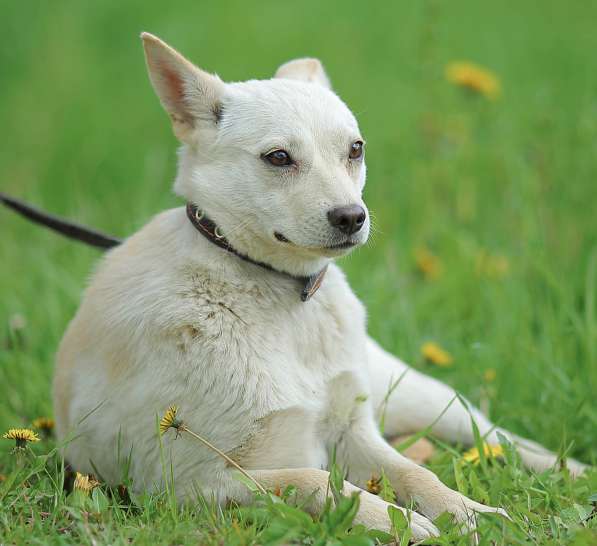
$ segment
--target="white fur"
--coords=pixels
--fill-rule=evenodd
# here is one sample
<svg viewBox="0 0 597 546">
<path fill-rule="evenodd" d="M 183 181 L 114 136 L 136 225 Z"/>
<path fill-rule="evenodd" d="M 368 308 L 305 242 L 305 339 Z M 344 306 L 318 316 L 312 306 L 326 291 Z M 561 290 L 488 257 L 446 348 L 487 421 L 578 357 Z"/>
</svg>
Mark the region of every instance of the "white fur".
<svg viewBox="0 0 597 546">
<path fill-rule="evenodd" d="M 309 506 L 316 512 L 326 491 L 328 454 L 334 446 L 351 482 L 360 486 L 383 468 L 404 502 L 416 501 L 422 513 L 432 519 L 447 509 L 466 524 L 474 511 L 498 511 L 468 499 L 444 486 L 432 473 L 395 452 L 379 434 L 375 416 L 391 382 L 406 367 L 367 337 L 365 311 L 332 259 L 344 252 L 325 248 L 345 240 L 326 220 L 331 207 L 363 203 L 361 195 L 365 180 L 365 162 L 347 160 L 351 143 L 362 138 L 353 115 L 332 91 L 320 63 L 311 59 L 284 64 L 277 79 L 228 84 L 198 69 L 154 36 L 143 34 L 151 80 L 183 144 L 175 189 L 182 197 L 203 207 L 238 251 L 295 275 L 312 274 L 328 263 L 330 267 L 319 291 L 306 304 L 299 301 L 300 284 L 291 278 L 246 262 L 210 243 L 195 230 L 181 208 L 164 212 L 103 258 L 59 349 L 54 393 L 58 436 L 77 435 L 66 447 L 66 459 L 80 472 L 99 472 L 110 484 L 119 482 L 124 461 L 132 451 L 130 473 L 136 490 L 164 487 L 164 474 L 156 432 L 156 419 L 171 403 L 179 406 L 184 423 L 236 459 L 270 489 L 293 483 L 305 498 L 318 489 Z M 223 502 L 229 498 L 248 502 L 247 492 L 222 459 L 196 442 L 169 432 L 162 440 L 173 470 L 177 497 L 191 500 L 197 491 Z M 386 428 L 393 433 L 416 430 L 433 422 L 453 397 L 451 388 L 411 370 L 388 402 Z M 454 403 L 434 429 L 442 438 L 469 444 L 473 441 L 468 411 Z M 389 530 L 386 503 L 363 491 L 359 522 Z M 297 166 L 281 169 L 267 164 L 261 156 L 277 147 L 289 151 Z M 412 527 L 417 540 L 438 532 L 425 517 L 413 513 Z M 553 464 L 556 458 L 546 452 L 524 460 L 537 469 Z M 497 440 L 489 422 L 472 408 L 482 432 Z M 359 245 L 368 239 L 369 220 L 353 238 Z M 274 232 L 282 233 L 291 243 L 276 240 Z"/>
</svg>

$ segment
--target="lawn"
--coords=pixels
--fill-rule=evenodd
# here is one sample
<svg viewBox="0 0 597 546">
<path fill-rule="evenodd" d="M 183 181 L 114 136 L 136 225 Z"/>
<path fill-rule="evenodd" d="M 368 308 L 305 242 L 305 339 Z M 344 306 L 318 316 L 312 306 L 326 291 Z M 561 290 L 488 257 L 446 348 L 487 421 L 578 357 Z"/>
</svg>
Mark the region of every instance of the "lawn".
<svg viewBox="0 0 597 546">
<path fill-rule="evenodd" d="M 356 113 L 367 141 L 368 182 L 365 196 L 376 223 L 371 243 L 341 262 L 355 290 L 368 307 L 370 332 L 385 346 L 415 366 L 453 385 L 507 428 L 589 463 L 597 463 L 597 66 L 596 4 L 588 1 L 475 2 L 471 0 L 370 3 L 358 2 L 175 2 L 13 2 L 1 0 L 3 45 L 0 49 L 0 121 L 3 137 L 0 149 L 0 189 L 52 211 L 125 237 L 162 209 L 182 204 L 170 191 L 176 164 L 176 140 L 147 80 L 139 36 L 143 29 L 162 36 L 202 67 L 230 80 L 269 77 L 282 62 L 302 55 L 322 58 L 337 92 Z M 126 492 L 96 488 L 91 496 L 64 492 L 62 464 L 51 437 L 16 455 L 7 439 L 0 443 L 0 544 L 338 544 L 369 544 L 373 540 L 358 529 L 348 532 L 354 501 L 345 501 L 315 522 L 289 503 L 258 495 L 255 508 L 218 510 L 206 503 L 184 509 L 174 506 L 171 494 L 130 498 Z M 54 352 L 100 253 L 61 238 L 0 209 L 0 429 L 31 425 L 33 418 L 52 414 L 50 390 Z M 537 474 L 526 472 L 510 453 L 504 462 L 474 466 L 463 462 L 460 448 L 437 443 L 437 452 L 428 464 L 445 482 L 480 501 L 501 504 L 513 517 L 512 523 L 485 517 L 480 523 L 480 544 L 597 544 L 597 471 L 573 482 L 564 470 Z M 444 73 L 448 63 L 469 60 L 494 72 L 502 91 L 492 99 L 449 83 Z M 432 340 L 453 356 L 450 367 L 425 363 L 420 347 Z M 444 544 L 470 544 L 443 519 Z"/>
</svg>

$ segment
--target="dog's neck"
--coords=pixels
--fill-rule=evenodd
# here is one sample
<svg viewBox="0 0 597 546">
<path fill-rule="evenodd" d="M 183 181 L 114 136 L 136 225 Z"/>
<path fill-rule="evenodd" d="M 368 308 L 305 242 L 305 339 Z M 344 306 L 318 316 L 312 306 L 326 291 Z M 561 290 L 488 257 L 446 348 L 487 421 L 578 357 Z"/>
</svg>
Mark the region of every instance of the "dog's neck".
<svg viewBox="0 0 597 546">
<path fill-rule="evenodd" d="M 298 283 L 300 290 L 300 299 L 304 302 L 308 301 L 320 287 L 327 270 L 328 264 L 324 264 L 323 268 L 310 275 L 302 275 L 298 276 L 290 273 L 278 270 L 268 263 L 256 260 L 236 249 L 226 238 L 214 221 L 210 219 L 204 211 L 194 204 L 188 203 L 186 207 L 186 213 L 189 220 L 195 229 L 208 240 L 215 245 L 245 261 L 272 272 L 290 277 Z"/>
<path fill-rule="evenodd" d="M 262 236 L 247 229 L 242 232 L 238 231 L 233 232 L 229 238 L 235 248 L 257 261 L 266 263 L 275 269 L 293 276 L 311 276 L 328 266 L 332 260 L 326 257 L 316 256 L 290 245 L 267 239 Z"/>
<path fill-rule="evenodd" d="M 194 182 L 197 176 L 194 166 L 197 152 L 184 145 L 179 151 L 179 161 L 178 170 L 174 186 L 174 192 L 189 202 L 198 204 L 205 212 L 222 230 L 223 235 L 238 252 L 249 257 L 254 261 L 268 264 L 275 270 L 286 273 L 292 276 L 303 277 L 314 275 L 330 264 L 333 258 L 318 255 L 311 251 L 277 241 L 271 237 L 267 238 L 258 230 L 252 227 L 259 224 L 259 217 L 250 217 L 248 211 L 241 219 L 232 214 L 226 200 L 230 198 L 222 195 L 203 191 L 198 192 Z"/>
</svg>

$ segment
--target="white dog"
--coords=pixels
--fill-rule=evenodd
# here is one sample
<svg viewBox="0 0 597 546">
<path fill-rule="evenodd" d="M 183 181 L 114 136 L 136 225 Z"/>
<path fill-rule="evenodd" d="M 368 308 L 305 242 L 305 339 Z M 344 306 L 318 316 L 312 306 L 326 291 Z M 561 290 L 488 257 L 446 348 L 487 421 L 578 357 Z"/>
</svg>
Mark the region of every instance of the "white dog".
<svg viewBox="0 0 597 546">
<path fill-rule="evenodd" d="M 156 433 L 156 416 L 175 403 L 187 425 L 226 452 L 268 489 L 294 484 L 314 514 L 322 506 L 326 494 L 328 455 L 333 447 L 347 475 L 346 492 L 361 491 L 361 504 L 357 522 L 388 531 L 387 502 L 358 488 L 383 469 L 396 490 L 401 504 L 414 502 L 421 513 L 408 514 L 416 540 L 438 533 L 430 520 L 447 511 L 466 524 L 475 512 L 504 512 L 478 503 L 446 487 L 433 473 L 397 453 L 381 436 L 376 418 L 390 385 L 407 371 L 386 405 L 386 433 L 395 434 L 419 430 L 433 422 L 454 399 L 454 390 L 407 367 L 367 336 L 365 311 L 333 260 L 368 241 L 369 216 L 361 194 L 365 183 L 364 140 L 348 107 L 333 93 L 319 60 L 299 59 L 281 66 L 273 79 L 229 84 L 199 69 L 155 36 L 142 34 L 150 78 L 182 145 L 175 191 L 191 205 L 164 212 L 104 257 L 60 346 L 54 388 L 55 413 L 59 438 L 76 437 L 66 448 L 66 459 L 80 472 L 98 472 L 111 483 L 120 481 L 123 462 L 132 450 L 130 473 L 136 489 L 162 487 L 163 473 Z M 249 502 L 251 496 L 223 459 L 197 443 L 166 434 L 163 441 L 172 457 L 176 494 L 181 500 L 193 498 L 197 491 L 221 501 Z M 540 471 L 557 463 L 556 456 L 537 445 L 496 428 L 476 409 L 454 402 L 432 428 L 439 438 L 468 445 L 474 442 L 470 414 L 489 443 L 498 443 L 498 431 L 515 443 L 525 464 Z M 582 472 L 581 463 L 567 461 L 573 473 Z"/>
</svg>

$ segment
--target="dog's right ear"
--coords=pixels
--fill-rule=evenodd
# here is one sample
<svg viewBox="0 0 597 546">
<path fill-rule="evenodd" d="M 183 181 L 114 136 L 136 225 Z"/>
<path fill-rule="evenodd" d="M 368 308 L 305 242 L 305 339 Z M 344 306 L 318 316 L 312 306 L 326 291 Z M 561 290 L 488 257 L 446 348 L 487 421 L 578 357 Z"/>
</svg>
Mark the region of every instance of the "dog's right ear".
<svg viewBox="0 0 597 546">
<path fill-rule="evenodd" d="M 322 64 L 318 59 L 312 58 L 302 58 L 290 61 L 280 66 L 276 72 L 274 78 L 290 79 L 319 84 L 331 90 L 331 84 L 329 79 Z"/>
<path fill-rule="evenodd" d="M 179 140 L 186 143 L 193 141 L 197 135 L 195 129 L 202 124 L 209 124 L 213 127 L 220 119 L 222 111 L 222 98 L 224 93 L 225 85 L 218 76 L 210 74 L 198 68 L 179 53 L 155 36 L 144 32 L 141 36 L 144 47 L 147 66 L 151 82 L 164 108 L 171 118 L 174 133 Z"/>
</svg>

